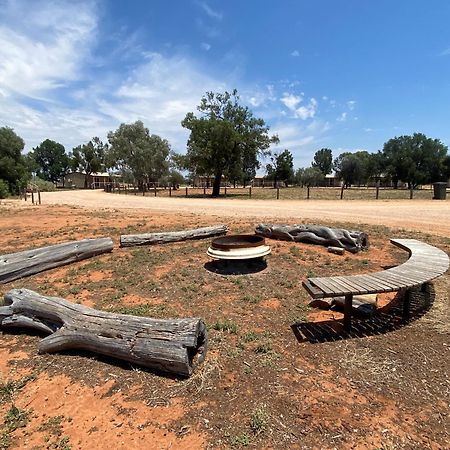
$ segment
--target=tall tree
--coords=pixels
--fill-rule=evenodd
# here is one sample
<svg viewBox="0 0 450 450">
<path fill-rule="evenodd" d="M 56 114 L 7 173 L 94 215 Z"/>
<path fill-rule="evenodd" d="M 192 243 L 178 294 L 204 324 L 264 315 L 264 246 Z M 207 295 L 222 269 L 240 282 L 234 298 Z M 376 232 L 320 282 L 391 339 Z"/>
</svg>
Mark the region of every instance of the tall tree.
<svg viewBox="0 0 450 450">
<path fill-rule="evenodd" d="M 249 109 L 239 104 L 239 97 L 236 90 L 231 93 L 219 93 L 207 92 L 196 109 L 200 112 L 200 117 L 195 116 L 193 112 L 188 112 L 181 125 L 191 131 L 187 144 L 188 149 L 185 161 L 187 169 L 198 175 L 214 175 L 212 196 L 219 196 L 222 176 L 236 177 L 237 173 L 246 174 L 247 178 L 259 167 L 258 155 L 265 153 L 272 143 L 278 142 L 278 136 L 269 136 L 269 130 L 263 119 L 255 118 Z"/>
<path fill-rule="evenodd" d="M 332 156 L 332 150 L 327 148 L 323 148 L 315 152 L 313 161 L 311 165 L 316 168 L 320 170 L 320 172 L 324 175 L 331 173 L 333 165 Z"/>
<path fill-rule="evenodd" d="M 271 163 L 267 164 L 266 168 L 268 176 L 268 179 L 273 179 L 276 187 L 278 182 L 279 181 L 283 181 L 287 187 L 287 184 L 294 179 L 293 158 L 292 153 L 286 149 L 282 152 L 275 152 L 270 154 Z"/>
<path fill-rule="evenodd" d="M 136 121 L 135 123 L 129 124 L 121 124 L 117 130 L 108 133 L 108 138 L 110 145 L 105 158 L 108 166 L 112 168 L 116 168 L 125 173 L 130 171 L 140 187 L 145 183 L 158 181 L 163 176 L 168 174 L 170 146 L 168 141 L 154 134 L 150 135 L 148 128 L 145 127 L 142 121 Z"/>
<path fill-rule="evenodd" d="M 47 139 L 38 146 L 33 149 L 34 158 L 38 166 L 38 171 L 37 173 L 39 177 L 51 182 L 55 183 L 61 179 L 67 172 L 70 163 L 68 155 L 65 153 L 65 149 L 63 145 L 52 140 Z"/>
<path fill-rule="evenodd" d="M 409 187 L 414 188 L 421 184 L 425 184 L 445 178 L 445 158 L 447 157 L 448 149 L 440 140 L 429 138 L 425 135 L 421 133 L 416 133 L 411 136 L 406 135 L 390 139 L 384 144 L 382 153 L 385 159 L 387 173 L 391 176 L 396 188 L 400 180 L 408 183 Z"/>
<path fill-rule="evenodd" d="M 98 137 L 94 137 L 86 144 L 80 145 L 74 148 L 72 158 L 73 164 L 73 168 L 82 172 L 85 174 L 84 188 L 88 188 L 88 180 L 92 173 L 99 172 L 104 166 L 104 162 L 105 154 L 108 148 L 108 145 L 103 143 Z"/>
<path fill-rule="evenodd" d="M 3 190 L 6 183 L 9 193 L 17 193 L 21 188 L 25 186 L 27 178 L 27 172 L 24 158 L 21 153 L 24 147 L 24 142 L 10 127 L 0 127 L 0 180 L 4 180 Z"/>
<path fill-rule="evenodd" d="M 359 151 L 354 153 L 346 152 L 343 153 L 336 158 L 334 162 L 334 167 L 337 177 L 343 182 L 345 187 L 348 187 L 353 184 L 364 184 L 368 181 L 369 153 L 366 151 Z"/>
</svg>

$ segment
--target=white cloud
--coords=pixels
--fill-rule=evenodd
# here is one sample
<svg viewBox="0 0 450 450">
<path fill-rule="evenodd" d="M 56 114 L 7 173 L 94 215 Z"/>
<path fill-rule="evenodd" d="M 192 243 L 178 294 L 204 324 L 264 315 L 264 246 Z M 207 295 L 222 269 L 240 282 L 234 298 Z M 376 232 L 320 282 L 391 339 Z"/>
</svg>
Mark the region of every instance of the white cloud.
<svg viewBox="0 0 450 450">
<path fill-rule="evenodd" d="M 97 23 L 94 12 L 95 5 L 90 2 L 48 2 L 42 1 L 28 2 L 19 1 L 3 3 L 0 12 L 0 83 L 5 94 L 17 94 L 37 98 L 42 98 L 47 90 L 67 85 L 70 81 L 78 79 L 81 73 L 82 62 L 89 56 L 90 45 L 95 37 Z"/>
<path fill-rule="evenodd" d="M 354 100 L 349 100 L 351 101 L 347 101 L 347 106 L 350 111 L 354 110 L 354 109 L 356 105 L 356 101 Z"/>
<path fill-rule="evenodd" d="M 202 1 L 198 1 L 197 3 L 210 18 L 214 19 L 219 20 L 219 21 L 223 19 L 223 14 L 220 12 L 215 10 L 209 6 L 206 2 Z"/>
<path fill-rule="evenodd" d="M 295 94 L 284 93 L 280 100 L 289 110 L 293 112 L 294 117 L 303 120 L 309 119 L 314 117 L 317 111 L 318 103 L 315 98 L 311 98 L 308 103 L 308 104 L 300 106 L 298 105 L 304 100 L 304 92 L 299 96 L 293 95 Z"/>
<path fill-rule="evenodd" d="M 297 50 L 292 51 L 290 54 L 292 57 L 299 57 L 300 55 L 299 51 Z"/>
<path fill-rule="evenodd" d="M 292 94 L 284 93 L 282 98 L 280 100 L 287 108 L 293 111 L 294 111 L 299 103 L 303 100 L 303 96 L 296 96 Z"/>
<path fill-rule="evenodd" d="M 343 112 L 336 120 L 340 122 L 345 122 L 347 119 L 347 112 Z"/>
<path fill-rule="evenodd" d="M 211 45 L 207 43 L 204 42 L 200 44 L 200 45 L 203 50 L 208 51 L 211 49 Z"/>
</svg>

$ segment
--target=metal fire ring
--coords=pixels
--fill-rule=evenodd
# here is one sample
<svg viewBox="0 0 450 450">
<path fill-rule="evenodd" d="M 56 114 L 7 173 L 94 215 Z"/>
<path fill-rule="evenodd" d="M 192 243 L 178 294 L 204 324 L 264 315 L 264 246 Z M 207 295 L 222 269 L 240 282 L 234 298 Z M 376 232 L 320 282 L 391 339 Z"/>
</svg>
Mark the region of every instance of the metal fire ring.
<svg viewBox="0 0 450 450">
<path fill-rule="evenodd" d="M 257 247 L 265 245 L 265 239 L 263 236 L 255 235 L 229 235 L 227 236 L 220 237 L 212 240 L 211 245 L 212 249 L 225 250 L 237 249 L 250 248 Z"/>
</svg>

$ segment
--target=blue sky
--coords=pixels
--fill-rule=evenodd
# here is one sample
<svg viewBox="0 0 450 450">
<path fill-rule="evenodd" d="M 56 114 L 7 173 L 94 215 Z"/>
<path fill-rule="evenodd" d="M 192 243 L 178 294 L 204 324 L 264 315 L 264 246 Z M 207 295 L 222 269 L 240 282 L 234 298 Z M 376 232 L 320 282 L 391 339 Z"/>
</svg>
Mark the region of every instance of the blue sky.
<svg viewBox="0 0 450 450">
<path fill-rule="evenodd" d="M 310 1 L 228 0 L 78 1 L 0 0 L 0 126 L 10 126 L 25 139 L 27 151 L 47 138 L 62 142 L 67 151 L 97 135 L 105 141 L 108 131 L 139 119 L 154 133 L 168 139 L 175 151 L 184 152 L 188 135 L 180 124 L 186 113 L 195 109 L 206 90 L 221 91 L 237 88 L 243 102 L 258 116 L 264 118 L 280 139 L 279 150 L 286 148 L 293 152 L 295 167 L 309 166 L 315 151 L 323 147 L 332 148 L 334 157 L 343 151 L 367 150 L 376 151 L 391 137 L 421 131 L 450 145 L 450 0 L 324 0 Z"/>
</svg>

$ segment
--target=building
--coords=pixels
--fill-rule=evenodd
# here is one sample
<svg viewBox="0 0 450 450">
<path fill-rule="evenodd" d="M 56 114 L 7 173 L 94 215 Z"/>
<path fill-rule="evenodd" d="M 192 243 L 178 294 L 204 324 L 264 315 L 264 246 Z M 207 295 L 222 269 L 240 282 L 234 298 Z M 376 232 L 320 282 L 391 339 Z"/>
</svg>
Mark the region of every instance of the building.
<svg viewBox="0 0 450 450">
<path fill-rule="evenodd" d="M 103 189 L 106 184 L 119 181 L 119 177 L 115 175 L 111 175 L 106 172 L 101 173 L 93 173 L 87 177 L 87 188 L 92 189 Z M 73 172 L 68 174 L 61 180 L 57 184 L 57 188 L 65 187 L 66 188 L 81 189 L 85 188 L 86 178 L 85 173 L 79 172 Z"/>
</svg>

